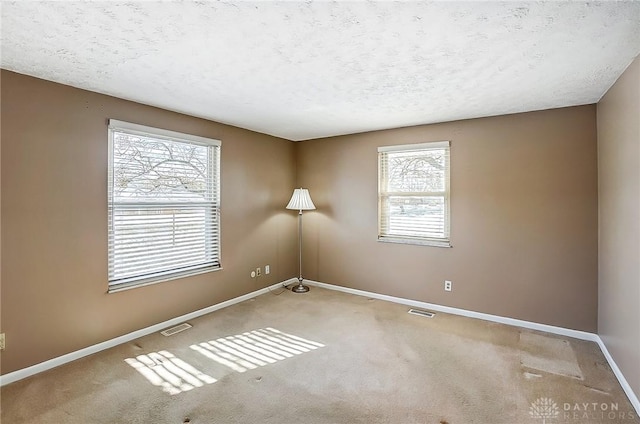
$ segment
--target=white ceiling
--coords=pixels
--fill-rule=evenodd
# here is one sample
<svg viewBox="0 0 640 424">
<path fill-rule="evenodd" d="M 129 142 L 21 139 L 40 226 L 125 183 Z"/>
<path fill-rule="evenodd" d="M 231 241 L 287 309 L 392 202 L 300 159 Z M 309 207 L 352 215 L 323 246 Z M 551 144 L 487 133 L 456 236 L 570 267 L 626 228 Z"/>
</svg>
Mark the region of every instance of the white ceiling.
<svg viewBox="0 0 640 424">
<path fill-rule="evenodd" d="M 1 2 L 1 66 L 5 69 L 294 140 L 299 140 L 397 127 L 568 106 L 596 103 L 640 51 L 640 1 L 608 2 L 290 2 L 151 2 L 133 1 L 71 2 Z"/>
</svg>

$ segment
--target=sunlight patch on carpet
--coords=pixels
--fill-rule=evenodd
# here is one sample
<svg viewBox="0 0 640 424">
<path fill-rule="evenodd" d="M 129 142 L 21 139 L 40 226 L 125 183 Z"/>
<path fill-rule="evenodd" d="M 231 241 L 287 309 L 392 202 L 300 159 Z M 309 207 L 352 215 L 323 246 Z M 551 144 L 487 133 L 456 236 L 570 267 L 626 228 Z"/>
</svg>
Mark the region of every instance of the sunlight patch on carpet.
<svg viewBox="0 0 640 424">
<path fill-rule="evenodd" d="M 270 327 L 263 329 L 255 330 L 236 335 L 191 345 L 190 348 L 219 364 L 223 365 L 237 372 L 243 372 L 280 361 L 323 347 L 323 344 L 286 333 Z"/>
<path fill-rule="evenodd" d="M 172 395 L 191 390 L 204 385 L 215 383 L 216 379 L 203 373 L 181 359 L 176 357 L 168 351 L 164 350 L 143 355 L 139 355 L 135 358 L 127 358 L 125 361 L 147 379 L 152 385 L 161 387 L 164 392 Z"/>
<path fill-rule="evenodd" d="M 191 345 L 192 350 L 201 354 L 207 358 L 236 372 L 241 373 L 281 361 L 323 347 L 323 344 L 280 331 L 269 327 L 218 339 Z M 164 392 L 173 395 L 192 390 L 205 385 L 216 383 L 216 379 L 204 373 L 180 358 L 165 350 L 139 355 L 134 358 L 128 358 L 124 361 L 135 369 L 153 385 L 161 388 Z"/>
</svg>

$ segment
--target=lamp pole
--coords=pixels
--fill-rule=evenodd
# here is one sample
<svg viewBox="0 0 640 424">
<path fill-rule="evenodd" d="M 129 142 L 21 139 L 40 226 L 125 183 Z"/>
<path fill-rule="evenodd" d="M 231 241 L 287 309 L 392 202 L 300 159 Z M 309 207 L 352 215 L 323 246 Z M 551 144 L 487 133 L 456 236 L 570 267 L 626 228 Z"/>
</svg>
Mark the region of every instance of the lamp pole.
<svg viewBox="0 0 640 424">
<path fill-rule="evenodd" d="M 309 287 L 303 285 L 302 268 L 302 211 L 300 208 L 299 212 L 298 219 L 299 256 L 299 275 L 298 280 L 299 284 L 291 289 L 293 292 L 300 293 L 309 292 Z"/>
</svg>

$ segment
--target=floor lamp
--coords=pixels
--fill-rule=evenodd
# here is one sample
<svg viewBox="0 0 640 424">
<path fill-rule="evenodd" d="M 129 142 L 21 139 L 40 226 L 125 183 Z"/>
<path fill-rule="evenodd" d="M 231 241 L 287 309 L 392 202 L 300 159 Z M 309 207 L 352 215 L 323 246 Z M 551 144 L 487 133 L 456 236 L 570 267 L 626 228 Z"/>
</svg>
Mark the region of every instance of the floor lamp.
<svg viewBox="0 0 640 424">
<path fill-rule="evenodd" d="M 299 188 L 301 189 L 295 189 L 286 209 L 295 210 L 299 210 L 298 219 L 299 259 L 299 268 L 298 285 L 292 288 L 292 291 L 296 293 L 303 293 L 309 291 L 309 287 L 304 285 L 303 286 L 302 267 L 302 210 L 314 210 L 316 208 L 311 199 L 307 189 Z"/>
</svg>

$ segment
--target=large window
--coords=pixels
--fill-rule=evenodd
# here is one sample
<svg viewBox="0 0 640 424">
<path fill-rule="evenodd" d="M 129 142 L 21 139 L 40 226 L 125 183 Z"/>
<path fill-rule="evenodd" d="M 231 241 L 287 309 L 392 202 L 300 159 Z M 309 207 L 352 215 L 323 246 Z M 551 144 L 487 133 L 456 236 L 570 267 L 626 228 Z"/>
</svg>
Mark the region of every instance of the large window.
<svg viewBox="0 0 640 424">
<path fill-rule="evenodd" d="M 220 268 L 219 174 L 220 141 L 148 127 L 110 119 L 109 128 L 108 237 L 108 270 L 110 291 L 167 280 Z"/>
<path fill-rule="evenodd" d="M 418 144 L 378 147 L 379 167 L 379 228 L 378 239 L 382 241 L 450 247 L 449 230 L 449 141 Z"/>
</svg>

